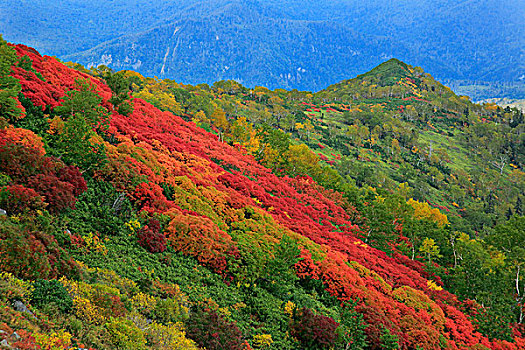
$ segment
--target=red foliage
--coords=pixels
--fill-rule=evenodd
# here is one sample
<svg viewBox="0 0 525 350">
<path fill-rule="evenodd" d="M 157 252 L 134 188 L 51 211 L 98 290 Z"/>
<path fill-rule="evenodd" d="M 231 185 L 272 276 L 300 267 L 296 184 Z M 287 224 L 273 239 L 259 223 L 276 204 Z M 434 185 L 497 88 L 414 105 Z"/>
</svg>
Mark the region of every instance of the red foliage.
<svg viewBox="0 0 525 350">
<path fill-rule="evenodd" d="M 164 211 L 170 208 L 172 206 L 170 204 L 164 196 L 162 188 L 158 185 L 154 183 L 149 183 L 141 182 L 137 187 L 132 195 L 132 197 L 140 208 L 145 210 L 151 213 Z"/>
<path fill-rule="evenodd" d="M 227 261 L 230 256 L 235 255 L 236 250 L 230 235 L 220 229 L 208 218 L 184 214 L 177 210 L 173 210 L 168 213 L 173 218 L 167 229 L 168 238 L 171 246 L 176 250 L 195 257 L 202 263 L 208 266 L 218 273 L 227 273 Z"/>
<path fill-rule="evenodd" d="M 138 233 L 138 239 L 139 245 L 148 250 L 149 252 L 154 253 L 164 252 L 166 249 L 166 238 L 162 232 L 160 232 L 160 222 L 155 219 L 150 219 L 149 224 L 141 228 Z"/>
<path fill-rule="evenodd" d="M 323 315 L 316 315 L 310 308 L 303 308 L 295 316 L 290 326 L 290 331 L 291 335 L 298 339 L 305 348 L 310 349 L 329 349 L 334 344 L 337 337 L 336 330 L 339 324 L 331 318 Z"/>
<path fill-rule="evenodd" d="M 54 174 L 38 174 L 30 177 L 28 180 L 28 186 L 36 190 L 40 195 L 44 196 L 46 202 L 49 204 L 48 209 L 53 212 L 59 212 L 68 208 L 74 208 L 77 199 L 73 196 L 74 190 L 74 186 L 70 183 L 59 180 Z"/>
<path fill-rule="evenodd" d="M 50 157 L 46 157 L 43 148 L 32 140 L 41 141 L 31 132 L 20 132 L 24 129 L 8 128 L 0 131 L 0 171 L 10 176 L 15 184 L 23 184 L 35 190 L 39 195 L 44 196 L 44 201 L 49 204 L 48 210 L 57 212 L 67 208 L 73 208 L 76 201 L 75 195 L 79 195 L 87 189 L 86 183 L 77 167 L 64 165 L 61 161 Z"/>
<path fill-rule="evenodd" d="M 302 178 L 278 177 L 245 154 L 223 142 L 218 142 L 216 136 L 168 112 L 162 112 L 140 99 L 134 99 L 134 113 L 129 116 L 113 113 L 110 131 L 120 143 L 117 147 L 107 144 L 109 162 L 107 168 L 97 174 L 129 193 L 137 205 L 146 211 L 166 213 L 172 219 L 166 230 L 169 243 L 178 251 L 191 256 L 220 273 L 226 273 L 230 260 L 238 257 L 240 249 L 234 239 L 227 233 L 238 221 L 247 219 L 239 213 L 248 205 L 272 217 L 273 225 L 302 237 L 301 259 L 295 266 L 298 276 L 322 280 L 328 291 L 341 300 L 360 299 L 360 305 L 371 321 L 383 325 L 399 336 L 404 348 L 415 348 L 419 345 L 431 350 L 439 344 L 439 334 L 445 337 L 450 348 L 471 348 L 480 344 L 496 348 L 507 346 L 512 349 L 514 345 L 496 341 L 492 343 L 475 331 L 470 319 L 458 308 L 463 304 L 447 291 L 433 291 L 428 289 L 427 280 L 441 281 L 426 272 L 423 266 L 399 255 L 390 256 L 366 245 L 358 239 L 361 230 L 351 220 L 355 212 L 344 203 L 340 194 L 325 190 L 308 177 Z M 59 64 L 54 58 L 42 57 L 27 47 L 16 46 L 19 56 L 26 54 L 33 60 L 33 67 L 45 77 L 45 83 L 29 72 L 17 71 L 13 74 L 21 80 L 24 94 L 37 105 L 57 106 L 65 91 L 73 87 L 75 78 L 86 78 L 95 83 L 105 103 L 111 94 L 109 88 L 97 80 Z M 3 141 L 0 133 L 0 170 L 9 174 L 16 183 L 36 174 L 54 175 L 61 182 L 74 185 L 73 194 L 78 194 L 75 178 L 82 182 L 78 176 L 62 176 L 62 167 L 20 145 L 15 146 Z M 392 295 L 392 288 L 407 286 L 428 296 L 444 313 L 444 324 L 435 322 L 431 312 L 409 306 Z M 378 337 L 378 327 L 366 329 L 371 337 Z M 147 226 L 149 235 L 157 230 L 151 222 Z M 165 194 L 163 187 L 177 189 L 171 195 Z M 55 166 L 52 171 L 45 170 L 44 162 Z M 19 159 L 30 159 L 31 166 L 24 164 Z M 305 104 L 317 111 L 317 106 Z"/>
<path fill-rule="evenodd" d="M 22 145 L 18 145 L 10 143 L 2 144 L 2 140 L 0 137 L 0 171 L 10 176 L 13 181 L 18 182 L 22 182 L 33 175 L 41 172 L 50 165 L 49 159 L 42 156 L 40 152 L 33 148 L 28 148 Z"/>
<path fill-rule="evenodd" d="M 60 180 L 71 184 L 73 187 L 73 195 L 76 197 L 83 193 L 83 192 L 87 190 L 87 186 L 85 180 L 82 175 L 78 167 L 70 165 L 62 168 L 58 171 L 57 175 Z"/>
<path fill-rule="evenodd" d="M 27 210 L 32 210 L 43 209 L 45 206 L 42 197 L 31 188 L 27 188 L 21 185 L 11 185 L 0 189 L 0 208 L 4 209 L 11 215 L 21 213 Z"/>
<path fill-rule="evenodd" d="M 49 234 L 30 226 L 20 226 L 8 223 L 5 218 L 0 218 L 0 237 L 0 269 L 14 274 L 19 277 L 27 279 L 34 279 L 39 278 L 46 279 L 55 278 L 61 275 L 66 275 L 78 277 L 79 267 L 59 245 L 54 237 Z"/>
<path fill-rule="evenodd" d="M 366 324 L 365 332 L 367 336 L 367 340 L 370 346 L 370 349 L 381 349 L 381 343 L 380 338 L 383 333 L 385 328 L 390 330 L 391 334 L 398 336 L 400 348 L 403 348 L 404 338 L 400 328 L 381 311 L 376 308 L 364 305 L 362 305 L 356 310 L 363 315 L 363 319 Z"/>
<path fill-rule="evenodd" d="M 69 68 L 58 62 L 55 58 L 47 56 L 42 56 L 34 50 L 24 45 L 16 45 L 14 47 L 20 57 L 26 55 L 31 59 L 33 68 L 44 77 L 45 81 L 38 78 L 34 72 L 27 71 L 19 67 L 13 67 L 13 71 L 12 76 L 19 80 L 22 86 L 22 93 L 33 102 L 34 106 L 40 106 L 44 109 L 46 106 L 55 107 L 60 104 L 60 98 L 64 96 L 65 92 L 74 88 L 76 79 L 85 79 L 90 80 L 97 85 L 97 89 L 100 93 L 106 104 L 111 96 L 111 90 L 99 80 L 92 77 L 86 74 Z"/>
<path fill-rule="evenodd" d="M 234 350 L 243 350 L 247 348 L 243 339 L 242 334 L 235 323 L 227 321 L 214 310 L 208 309 L 204 310 L 198 309 L 191 313 L 190 318 L 186 324 L 187 336 L 196 342 L 200 346 L 209 350 L 221 350 L 225 349 Z"/>
</svg>

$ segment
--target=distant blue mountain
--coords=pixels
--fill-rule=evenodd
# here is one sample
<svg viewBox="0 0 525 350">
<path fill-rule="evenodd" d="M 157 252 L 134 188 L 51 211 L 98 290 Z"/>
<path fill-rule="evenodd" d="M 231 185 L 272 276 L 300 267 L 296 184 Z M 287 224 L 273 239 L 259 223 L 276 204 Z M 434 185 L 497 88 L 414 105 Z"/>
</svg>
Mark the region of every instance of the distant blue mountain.
<svg viewBox="0 0 525 350">
<path fill-rule="evenodd" d="M 498 92 L 502 95 L 510 93 L 516 98 L 525 98 L 525 58 L 525 1 L 521 0 L 329 0 L 291 0 L 287 1 L 265 0 L 212 0 L 208 1 L 186 0 L 175 1 L 115 0 L 94 1 L 80 0 L 3 0 L 0 4 L 0 27 L 6 40 L 25 43 L 43 52 L 90 66 L 104 64 L 116 69 L 134 69 L 148 76 L 156 76 L 193 84 L 233 78 L 248 86 L 263 85 L 272 88 L 291 88 L 316 91 L 341 80 L 353 77 L 392 57 L 420 66 L 437 78 L 457 87 L 483 82 L 505 87 Z"/>
</svg>

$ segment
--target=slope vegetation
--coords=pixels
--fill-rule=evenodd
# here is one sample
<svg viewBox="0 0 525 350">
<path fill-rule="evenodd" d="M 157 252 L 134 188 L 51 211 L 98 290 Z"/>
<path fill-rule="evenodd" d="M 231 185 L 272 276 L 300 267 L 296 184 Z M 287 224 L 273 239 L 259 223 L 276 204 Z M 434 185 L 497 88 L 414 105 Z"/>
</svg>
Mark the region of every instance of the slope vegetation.
<svg viewBox="0 0 525 350">
<path fill-rule="evenodd" d="M 25 46 L 8 46 L 2 41 L 0 160 L 0 206 L 8 213 L 0 217 L 0 323 L 2 339 L 19 348 L 80 348 L 231 349 L 269 348 L 282 349 L 378 348 L 400 349 L 518 349 L 525 346 L 521 325 L 505 323 L 501 334 L 487 332 L 483 323 L 484 309 L 475 301 L 463 301 L 443 288 L 443 280 L 427 265 L 403 255 L 397 243 L 409 241 L 402 228 L 406 222 L 426 226 L 430 232 L 445 225 L 446 217 L 424 205 L 408 204 L 398 197 L 399 218 L 390 249 L 379 250 L 364 242 L 370 227 L 348 198 L 352 192 L 328 190 L 298 168 L 308 163 L 293 155 L 283 172 L 260 165 L 239 142 L 223 142 L 227 128 L 217 107 L 215 113 L 215 134 L 139 98 L 130 98 L 118 74 L 99 72 L 106 81 L 81 70 L 72 69 Z M 181 108 L 164 89 L 142 92 L 161 107 Z M 368 189 L 369 201 L 385 201 L 377 191 Z M 404 211 L 414 207 L 430 211 L 417 217 Z M 291 149 L 309 157 L 304 145 L 290 145 Z M 521 225 L 517 217 L 507 225 Z"/>
</svg>

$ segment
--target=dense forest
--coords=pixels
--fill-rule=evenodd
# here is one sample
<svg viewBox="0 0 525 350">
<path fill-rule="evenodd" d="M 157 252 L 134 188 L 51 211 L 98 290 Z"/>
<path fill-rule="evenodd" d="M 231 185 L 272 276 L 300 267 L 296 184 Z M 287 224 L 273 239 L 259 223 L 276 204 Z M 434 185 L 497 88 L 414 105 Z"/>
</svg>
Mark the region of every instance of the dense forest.
<svg viewBox="0 0 525 350">
<path fill-rule="evenodd" d="M 442 0 L 431 1 L 411 0 L 281 0 L 158 0 L 153 2 L 145 0 L 67 0 L 58 1 L 38 0 L 29 1 L 4 0 L 0 3 L 0 26 L 6 40 L 33 46 L 42 53 L 77 62 L 87 66 L 105 64 L 116 70 L 130 69 L 147 76 L 173 79 L 187 84 L 212 83 L 219 80 L 234 79 L 249 87 L 260 85 L 270 88 L 303 89 L 314 91 L 369 70 L 392 56 L 422 67 L 457 92 L 471 96 L 475 101 L 491 98 L 525 99 L 525 64 L 523 52 L 525 33 L 525 6 L 523 0 L 474 0 L 470 1 Z M 31 32 L 26 28 L 39 28 Z"/>
<path fill-rule="evenodd" d="M 28 349 L 516 349 L 525 348 L 524 304 L 525 228 L 524 117 L 521 111 L 492 104 L 478 105 L 437 82 L 423 70 L 392 59 L 362 75 L 314 93 L 285 89 L 247 88 L 232 80 L 192 86 L 101 66 L 89 70 L 76 63 L 59 61 L 24 45 L 11 45 L 0 39 L 0 312 L 0 346 Z"/>
</svg>

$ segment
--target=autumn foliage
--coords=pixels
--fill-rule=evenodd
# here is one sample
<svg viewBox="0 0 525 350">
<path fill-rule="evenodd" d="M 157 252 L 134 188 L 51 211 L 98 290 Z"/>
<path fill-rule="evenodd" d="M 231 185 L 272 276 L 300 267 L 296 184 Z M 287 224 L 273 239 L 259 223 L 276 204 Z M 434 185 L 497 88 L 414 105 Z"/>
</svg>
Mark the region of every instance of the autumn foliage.
<svg viewBox="0 0 525 350">
<path fill-rule="evenodd" d="M 110 128 L 103 135 L 112 142 L 103 141 L 108 162 L 92 172 L 94 179 L 108 182 L 130 199 L 143 217 L 163 216 L 166 223 L 163 231 L 159 222 L 152 219 L 136 233 L 138 244 L 152 253 L 165 252 L 168 244 L 177 252 L 194 258 L 201 264 L 224 277 L 244 284 L 262 277 L 262 267 L 274 258 L 275 249 L 284 235 L 293 239 L 301 249 L 301 255 L 293 268 L 299 279 L 320 281 L 325 291 L 340 302 L 357 301 L 357 309 L 367 325 L 365 331 L 371 341 L 379 343 L 385 328 L 398 337 L 401 349 L 465 349 L 478 347 L 518 349 L 514 344 L 491 341 L 477 331 L 469 316 L 462 311 L 463 303 L 454 295 L 444 290 L 430 289 L 428 281 L 432 276 L 420 262 L 413 261 L 396 251 L 389 255 L 364 243 L 362 228 L 352 221 L 356 213 L 340 193 L 324 188 L 300 171 L 301 164 L 290 163 L 300 176 L 278 176 L 245 152 L 222 141 L 226 126 L 216 136 L 169 112 L 163 112 L 139 98 L 133 101 L 134 111 L 127 116 L 113 112 Z M 14 213 L 46 207 L 51 213 L 75 208 L 76 198 L 88 188 L 79 169 L 47 156 L 35 133 L 14 129 L 0 130 L 0 171 L 11 177 L 12 184 L 0 190 L 0 205 L 8 205 Z M 104 105 L 109 107 L 110 89 L 98 79 L 66 67 L 53 58 L 41 56 L 32 49 L 20 45 L 15 47 L 19 55 L 29 55 L 35 68 L 46 80 L 17 67 L 12 75 L 21 81 L 23 95 L 44 109 L 57 107 L 68 89 L 74 88 L 76 78 L 86 79 L 95 85 Z M 19 232 L 9 227 L 1 230 L 0 252 L 12 251 L 0 256 L 0 267 L 19 266 L 18 274 L 29 278 L 57 276 L 62 267 L 73 271 L 74 267 L 50 237 L 29 229 Z M 206 349 L 244 349 L 244 339 L 237 326 L 211 309 L 192 310 L 187 327 L 187 336 Z M 334 319 L 307 308 L 301 308 L 290 323 L 290 333 L 307 349 L 328 349 L 336 341 L 338 324 Z M 124 315 L 124 306 L 120 298 L 102 290 L 95 297 L 95 305 L 118 315 Z M 424 203 L 412 202 L 417 216 L 429 219 L 441 226 L 448 223 L 446 217 Z M 12 237 L 16 250 L 7 245 L 6 237 Z M 306 152 L 300 147 L 293 147 L 297 152 Z M 318 158 L 309 152 L 304 157 Z M 213 117 L 224 119 L 222 113 Z"/>
</svg>

